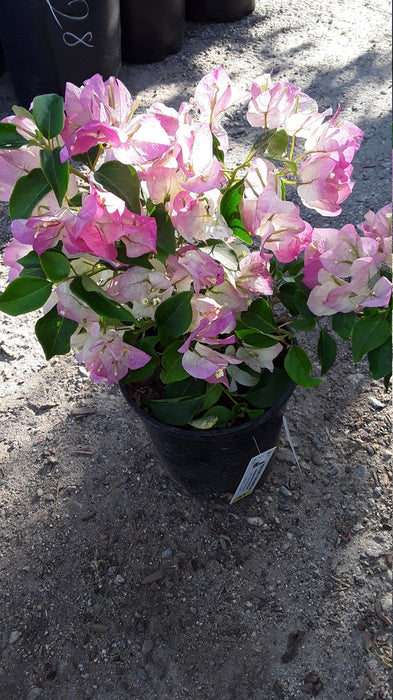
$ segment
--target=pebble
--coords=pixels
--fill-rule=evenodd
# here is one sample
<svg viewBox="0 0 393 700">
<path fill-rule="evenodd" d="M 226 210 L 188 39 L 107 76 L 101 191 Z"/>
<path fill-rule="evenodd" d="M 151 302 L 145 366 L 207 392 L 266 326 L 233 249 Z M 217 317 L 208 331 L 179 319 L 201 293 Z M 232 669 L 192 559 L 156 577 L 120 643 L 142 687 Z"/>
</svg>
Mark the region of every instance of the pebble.
<svg viewBox="0 0 393 700">
<path fill-rule="evenodd" d="M 171 557 L 173 553 L 172 549 L 169 547 L 162 551 L 161 556 L 162 559 L 167 559 Z"/>
<path fill-rule="evenodd" d="M 384 408 L 384 404 L 373 396 L 368 396 L 367 400 L 369 405 L 375 410 L 381 410 Z"/>
<path fill-rule="evenodd" d="M 108 569 L 108 574 L 111 576 L 116 574 L 118 567 L 116 566 L 110 566 Z"/>
<path fill-rule="evenodd" d="M 118 574 L 117 576 L 116 574 L 115 580 L 114 578 L 115 584 L 120 585 L 125 583 L 125 581 L 124 577 Z"/>
<path fill-rule="evenodd" d="M 10 646 L 11 645 L 15 643 L 15 642 L 19 640 L 22 635 L 23 634 L 19 631 L 15 630 L 10 633 L 10 634 L 8 642 Z"/>
<path fill-rule="evenodd" d="M 41 696 L 42 692 L 42 688 L 36 687 L 35 687 L 31 689 L 27 696 L 26 700 L 34 700 L 40 696 Z"/>
<path fill-rule="evenodd" d="M 318 436 L 312 434 L 311 439 L 312 444 L 316 450 L 321 450 L 325 447 L 324 446 L 322 442 Z"/>
<path fill-rule="evenodd" d="M 365 556 L 371 559 L 377 559 L 382 556 L 383 556 L 384 552 L 384 547 L 373 540 L 370 540 L 365 543 L 364 552 Z"/>
<path fill-rule="evenodd" d="M 287 542 L 283 542 L 281 546 L 281 551 L 285 552 L 290 548 L 291 544 L 289 541 L 285 541 Z"/>
<path fill-rule="evenodd" d="M 38 488 L 36 494 L 38 498 L 41 498 L 43 495 L 43 490 L 42 488 Z"/>
<path fill-rule="evenodd" d="M 141 667 L 137 669 L 137 678 L 141 680 L 145 681 L 147 680 L 147 676 L 146 671 L 142 668 Z"/>
<path fill-rule="evenodd" d="M 356 474 L 360 477 L 365 479 L 368 475 L 368 471 L 367 466 L 363 465 L 359 465 L 356 469 Z"/>
<path fill-rule="evenodd" d="M 284 485 L 283 484 L 280 488 L 280 493 L 286 497 L 292 497 L 293 495 L 292 491 L 286 486 Z"/>
<path fill-rule="evenodd" d="M 379 487 L 375 487 L 374 490 L 374 495 L 378 498 L 380 498 L 382 495 L 382 489 Z"/>
<path fill-rule="evenodd" d="M 380 598 L 380 605 L 383 612 L 387 614 L 390 614 L 392 609 L 392 597 L 390 593 L 387 593 Z"/>
<path fill-rule="evenodd" d="M 253 517 L 245 517 L 246 522 L 247 522 L 251 525 L 257 526 L 261 526 L 264 524 L 264 520 L 260 517 L 257 516 Z"/>
<path fill-rule="evenodd" d="M 145 639 L 142 646 L 142 653 L 146 655 L 150 653 L 152 650 L 154 646 L 154 642 L 150 639 Z"/>
</svg>

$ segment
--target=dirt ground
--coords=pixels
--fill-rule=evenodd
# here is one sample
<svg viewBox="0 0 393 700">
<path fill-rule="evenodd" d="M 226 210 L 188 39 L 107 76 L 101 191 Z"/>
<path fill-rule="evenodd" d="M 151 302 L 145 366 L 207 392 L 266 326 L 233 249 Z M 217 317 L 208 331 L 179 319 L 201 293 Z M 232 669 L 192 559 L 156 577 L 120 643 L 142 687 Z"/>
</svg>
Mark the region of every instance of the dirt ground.
<svg viewBox="0 0 393 700">
<path fill-rule="evenodd" d="M 272 475 L 252 496 L 230 507 L 228 496 L 193 498 L 168 478 L 143 429 L 116 388 L 95 387 L 70 356 L 46 362 L 32 332 L 36 314 L 23 318 L 0 318 L 0 694 L 1 700 L 214 700 L 300 700 L 314 696 L 324 700 L 392 700 L 389 683 L 391 607 L 391 400 L 379 382 L 370 381 L 365 364 L 353 366 L 348 348 L 340 346 L 339 361 L 319 389 L 297 389 L 285 413 L 302 471 L 296 466 L 286 438 L 282 435 Z M 334 226 L 361 221 L 366 210 L 381 208 L 390 198 L 390 6 L 387 1 L 353 0 L 322 4 L 259 0 L 254 15 L 234 24 L 188 24 L 182 52 L 155 65 L 123 67 L 120 77 L 145 106 L 157 99 L 176 106 L 191 94 L 198 80 L 211 69 L 221 64 L 234 79 L 249 85 L 252 78 L 269 71 L 301 85 L 323 108 L 340 104 L 345 117 L 356 122 L 367 134 L 355 162 L 355 191 Z M 8 115 L 15 100 L 8 72 L 0 78 L 0 117 Z M 238 149 L 248 137 L 248 125 L 236 116 L 229 129 Z M 9 237 L 9 222 L 5 206 L 0 217 L 0 242 L 3 248 Z M 6 270 L 0 269 L 0 290 L 6 285 Z"/>
</svg>

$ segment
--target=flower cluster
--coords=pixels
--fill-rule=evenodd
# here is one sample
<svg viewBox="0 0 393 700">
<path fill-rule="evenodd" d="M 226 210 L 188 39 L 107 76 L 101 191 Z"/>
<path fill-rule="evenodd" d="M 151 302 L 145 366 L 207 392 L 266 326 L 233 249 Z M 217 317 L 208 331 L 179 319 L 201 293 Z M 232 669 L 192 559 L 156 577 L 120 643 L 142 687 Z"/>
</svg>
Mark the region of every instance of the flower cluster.
<svg viewBox="0 0 393 700">
<path fill-rule="evenodd" d="M 331 315 L 334 332 L 351 341 L 355 363 L 367 354 L 373 377 L 389 375 L 389 308 L 391 289 L 388 267 L 392 207 L 369 213 L 359 227 L 315 229 L 303 219 L 298 203 L 329 217 L 336 217 L 353 187 L 351 163 L 362 141 L 363 131 L 329 110 L 319 113 L 317 103 L 293 84 L 262 75 L 253 82 L 249 92 L 236 88 L 221 67 L 202 78 L 192 99 L 175 110 L 157 102 L 142 114 L 125 86 L 113 77 L 105 81 L 97 74 L 78 87 L 68 83 L 64 101 L 57 95 L 37 96 L 28 111 L 18 107 L 0 125 L 0 199 L 9 202 L 13 238 L 5 250 L 4 263 L 10 267 L 8 286 L 0 296 L 0 310 L 15 315 L 45 306 L 35 329 L 47 358 L 73 350 L 96 382 L 150 383 L 157 393 L 148 402 L 151 411 L 172 423 L 206 427 L 252 418 L 266 410 L 292 380 L 305 386 L 316 386 L 321 380 L 311 374 L 312 365 L 304 349 L 294 341 L 294 332 L 319 328 L 318 353 L 323 374 L 336 358 L 336 342 L 320 320 Z M 235 105 L 245 105 L 247 120 L 256 133 L 253 147 L 235 167 L 226 166 L 229 138 L 225 126 L 228 111 Z"/>
</svg>

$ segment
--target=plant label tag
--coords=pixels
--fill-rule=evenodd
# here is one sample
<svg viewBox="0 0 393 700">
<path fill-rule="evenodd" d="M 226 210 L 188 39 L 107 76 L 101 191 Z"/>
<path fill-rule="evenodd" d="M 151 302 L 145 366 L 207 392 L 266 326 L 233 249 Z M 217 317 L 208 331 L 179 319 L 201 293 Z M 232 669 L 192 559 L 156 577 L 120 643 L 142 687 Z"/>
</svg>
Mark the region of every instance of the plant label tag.
<svg viewBox="0 0 393 700">
<path fill-rule="evenodd" d="M 276 449 L 277 446 L 257 455 L 251 459 L 237 489 L 230 502 L 230 505 L 252 493 L 268 464 L 272 456 Z"/>
</svg>

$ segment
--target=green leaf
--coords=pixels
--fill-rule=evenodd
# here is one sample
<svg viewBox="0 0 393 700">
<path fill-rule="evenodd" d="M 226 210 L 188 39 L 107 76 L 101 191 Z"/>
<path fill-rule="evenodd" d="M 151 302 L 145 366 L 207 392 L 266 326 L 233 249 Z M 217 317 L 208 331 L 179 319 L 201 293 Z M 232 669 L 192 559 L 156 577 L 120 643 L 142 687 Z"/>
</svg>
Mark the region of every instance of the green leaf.
<svg viewBox="0 0 393 700">
<path fill-rule="evenodd" d="M 41 133 L 47 138 L 51 139 L 59 135 L 63 128 L 64 120 L 64 101 L 59 95 L 53 94 L 47 94 L 34 97 L 33 106 L 31 113 L 36 124 Z"/>
<path fill-rule="evenodd" d="M 275 322 L 272 310 L 270 306 L 266 300 L 262 298 L 254 300 L 247 311 L 241 313 L 241 322 L 248 328 L 261 331 L 263 333 L 269 334 L 277 332 L 278 328 Z"/>
<path fill-rule="evenodd" d="M 0 122 L 0 150 L 8 150 L 17 149 L 26 144 L 27 140 L 17 132 L 16 126 L 14 124 L 5 122 Z"/>
<path fill-rule="evenodd" d="M 218 415 L 213 415 L 207 416 L 206 414 L 200 418 L 197 418 L 189 421 L 189 424 L 193 427 L 197 429 L 204 430 L 211 429 L 218 421 Z"/>
<path fill-rule="evenodd" d="M 59 282 L 67 278 L 70 273 L 70 262 L 62 253 L 52 250 L 47 250 L 41 255 L 40 260 L 41 266 L 47 278 L 53 282 Z"/>
<path fill-rule="evenodd" d="M 336 359 L 337 350 L 337 346 L 335 341 L 330 334 L 325 331 L 326 330 L 321 329 L 320 332 L 318 344 L 318 355 L 321 365 L 321 375 L 325 374 L 331 367 L 334 363 Z"/>
<path fill-rule="evenodd" d="M 135 168 L 115 160 L 104 163 L 94 174 L 95 180 L 107 190 L 113 193 L 125 202 L 128 210 L 135 213 L 140 214 L 141 210 L 140 195 L 140 181 Z"/>
<path fill-rule="evenodd" d="M 175 254 L 176 250 L 175 230 L 164 204 L 160 203 L 152 210 L 152 216 L 156 219 L 157 225 L 157 257 L 161 262 L 165 262 L 168 255 Z"/>
<path fill-rule="evenodd" d="M 215 134 L 212 134 L 213 142 L 213 155 L 222 163 L 224 163 L 225 156 L 223 151 L 220 146 L 220 142 Z"/>
<path fill-rule="evenodd" d="M 287 132 L 283 129 L 277 131 L 272 136 L 269 141 L 268 147 L 268 151 L 269 155 L 273 158 L 278 159 L 285 157 L 286 151 L 287 151 L 289 138 Z"/>
<path fill-rule="evenodd" d="M 18 260 L 17 262 L 23 266 L 23 270 L 20 272 L 19 277 L 28 276 L 32 276 L 36 277 L 45 278 L 46 277 L 44 273 L 40 263 L 40 259 L 37 253 L 33 250 L 26 255 Z"/>
<path fill-rule="evenodd" d="M 32 118 L 31 112 L 24 108 L 24 107 L 17 105 L 13 105 L 12 110 L 17 117 L 27 118 L 31 120 Z"/>
<path fill-rule="evenodd" d="M 310 375 L 312 368 L 312 364 L 307 354 L 304 349 L 295 345 L 288 349 L 287 353 L 284 360 L 284 366 L 286 371 L 290 378 L 298 384 L 305 387 L 313 387 L 318 385 L 323 381 Z"/>
<path fill-rule="evenodd" d="M 269 145 L 269 143 L 276 131 L 276 129 L 265 129 L 257 138 L 254 144 L 253 150 L 258 151 L 262 154 L 265 153 Z"/>
<path fill-rule="evenodd" d="M 368 360 L 371 374 L 374 379 L 380 379 L 389 376 L 392 370 L 392 346 L 390 338 L 381 345 L 368 353 Z"/>
<path fill-rule="evenodd" d="M 48 299 L 51 293 L 52 288 L 52 284 L 46 280 L 33 276 L 19 277 L 11 282 L 0 296 L 0 310 L 10 315 L 15 316 L 33 311 L 41 307 Z"/>
<path fill-rule="evenodd" d="M 83 163 L 92 170 L 94 169 L 98 156 L 101 150 L 100 144 L 99 144 L 89 149 L 86 153 L 81 153 L 72 156 L 72 160 Z"/>
<path fill-rule="evenodd" d="M 345 340 L 349 339 L 356 321 L 356 315 L 354 311 L 349 313 L 337 313 L 332 316 L 332 328 L 341 338 Z"/>
<path fill-rule="evenodd" d="M 77 277 L 70 283 L 70 289 L 73 294 L 84 302 L 94 311 L 98 314 L 108 319 L 116 320 L 124 322 L 136 322 L 130 311 L 112 299 L 101 290 L 96 284 L 93 291 L 86 289 L 85 284 L 87 284 L 85 278 Z M 93 285 L 95 283 L 90 281 Z"/>
<path fill-rule="evenodd" d="M 125 245 L 123 241 L 116 241 L 117 255 L 117 261 L 125 263 L 130 267 L 136 266 L 138 267 L 142 267 L 145 269 L 154 269 L 149 261 L 149 254 L 147 253 L 135 258 L 131 258 L 127 256 L 126 249 Z"/>
<path fill-rule="evenodd" d="M 48 360 L 57 355 L 66 355 L 70 350 L 70 339 L 72 335 L 76 330 L 78 326 L 77 322 L 60 316 L 57 312 L 56 305 L 51 310 L 36 322 L 35 327 L 35 333 L 44 351 L 46 359 Z"/>
<path fill-rule="evenodd" d="M 188 375 L 187 379 L 166 385 L 166 396 L 168 399 L 181 398 L 192 396 L 202 396 L 206 390 L 206 382 L 203 380 L 198 380 Z"/>
<path fill-rule="evenodd" d="M 264 334 L 263 332 L 257 332 L 254 330 L 246 329 L 235 330 L 236 336 L 247 344 L 255 347 L 262 348 L 266 348 L 272 346 L 280 341 L 280 337 L 276 337 L 271 335 Z"/>
<path fill-rule="evenodd" d="M 297 307 L 295 303 L 295 295 L 297 288 L 295 282 L 286 282 L 279 287 L 279 300 L 284 307 L 289 311 L 292 316 L 298 316 L 298 311 Z"/>
<path fill-rule="evenodd" d="M 244 191 L 244 178 L 240 182 L 236 183 L 224 192 L 220 205 L 220 212 L 229 226 L 232 230 L 234 235 L 248 244 L 252 244 L 252 239 L 251 237 L 242 224 L 240 212 L 240 203 L 242 199 Z"/>
<path fill-rule="evenodd" d="M 380 315 L 375 315 L 371 316 L 366 316 L 358 320 L 353 327 L 352 336 L 352 350 L 353 358 L 355 363 L 359 362 L 365 354 L 370 352 L 378 347 L 391 337 L 391 331 L 389 322 Z"/>
<path fill-rule="evenodd" d="M 167 424 L 177 426 L 183 426 L 187 425 L 196 413 L 201 409 L 203 401 L 203 397 L 199 396 L 194 396 L 181 399 L 149 400 L 147 404 L 156 418 L 160 421 Z"/>
<path fill-rule="evenodd" d="M 53 190 L 60 208 L 61 206 L 68 187 L 69 179 L 69 163 L 66 161 L 65 163 L 61 163 L 59 155 L 61 149 L 58 147 L 52 151 L 46 150 L 40 150 L 40 161 L 42 170 L 50 186 Z"/>
<path fill-rule="evenodd" d="M 11 219 L 29 219 L 34 208 L 49 191 L 51 188 L 44 174 L 40 168 L 36 168 L 26 175 L 18 179 L 12 192 L 9 203 L 9 211 Z"/>
<path fill-rule="evenodd" d="M 265 369 L 257 385 L 244 395 L 248 402 L 255 407 L 267 409 L 274 405 L 288 389 L 291 383 L 291 380 L 283 369 L 275 368 L 272 373 Z"/>
<path fill-rule="evenodd" d="M 206 418 L 212 417 L 217 419 L 215 423 L 218 427 L 226 426 L 225 425 L 233 420 L 233 415 L 231 410 L 224 406 L 219 405 L 215 405 L 208 410 L 204 415 L 203 418 L 208 419 Z"/>
<path fill-rule="evenodd" d="M 308 332 L 314 329 L 316 324 L 316 321 L 314 317 L 311 316 L 307 318 L 300 318 L 296 320 L 292 321 L 288 324 L 288 327 L 294 330 L 302 332 Z"/>
<path fill-rule="evenodd" d="M 192 320 L 192 310 L 190 301 L 194 293 L 190 291 L 179 293 L 167 299 L 158 306 L 155 315 L 155 320 L 158 326 L 162 326 L 168 335 L 176 338 L 186 332 L 190 325 Z"/>
<path fill-rule="evenodd" d="M 218 401 L 222 394 L 223 388 L 221 384 L 208 384 L 204 395 L 203 406 L 202 405 L 203 410 L 207 410 L 211 408 Z"/>
<path fill-rule="evenodd" d="M 78 208 L 82 206 L 82 192 L 79 192 L 67 201 L 70 207 L 74 207 Z"/>
<path fill-rule="evenodd" d="M 161 362 L 163 369 L 160 375 L 160 378 L 163 383 L 168 383 L 180 381 L 188 377 L 189 376 L 182 366 L 182 354 L 178 352 L 179 347 L 183 344 L 183 340 L 172 342 L 165 350 L 162 355 Z"/>
</svg>

